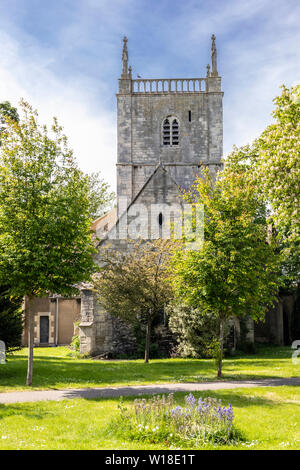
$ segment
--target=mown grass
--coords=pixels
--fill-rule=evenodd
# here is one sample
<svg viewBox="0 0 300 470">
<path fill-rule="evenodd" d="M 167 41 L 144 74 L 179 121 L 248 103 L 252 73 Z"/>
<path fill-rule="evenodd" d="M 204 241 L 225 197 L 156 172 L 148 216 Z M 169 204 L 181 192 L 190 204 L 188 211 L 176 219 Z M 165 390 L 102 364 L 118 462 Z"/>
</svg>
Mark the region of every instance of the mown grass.
<svg viewBox="0 0 300 470">
<path fill-rule="evenodd" d="M 124 438 L 114 436 L 108 432 L 109 424 L 116 415 L 118 400 L 114 399 L 99 399 L 93 400 L 76 399 L 57 402 L 46 402 L 0 405 L 0 449 L 156 449 L 169 449 L 165 442 L 155 444 L 129 441 Z M 231 403 L 234 409 L 235 425 L 243 434 L 245 441 L 241 442 L 235 446 L 206 446 L 205 449 L 300 449 L 300 392 L 299 387 L 270 387 L 200 392 L 194 394 L 197 398 L 211 396 L 222 400 L 224 404 Z M 183 404 L 184 393 L 175 393 L 175 399 L 179 404 Z M 123 399 L 127 406 L 132 403 L 134 397 Z"/>
<path fill-rule="evenodd" d="M 95 387 L 103 387 L 113 385 L 136 385 L 156 383 L 197 382 L 216 380 L 216 369 L 214 359 L 161 359 L 151 360 L 149 364 L 144 364 L 142 360 L 105 361 L 73 357 L 69 348 L 65 347 L 55 348 L 34 348 L 34 368 L 33 389 L 53 389 Z M 265 379 L 279 377 L 291 377 L 299 376 L 300 370 L 300 365 L 293 365 L 291 358 L 291 349 L 287 347 L 260 347 L 256 355 L 241 355 L 224 359 L 224 380 L 245 380 L 253 378 Z M 15 390 L 24 390 L 28 389 L 25 384 L 27 365 L 27 350 L 23 349 L 9 358 L 7 364 L 0 366 L 0 392 Z"/>
</svg>

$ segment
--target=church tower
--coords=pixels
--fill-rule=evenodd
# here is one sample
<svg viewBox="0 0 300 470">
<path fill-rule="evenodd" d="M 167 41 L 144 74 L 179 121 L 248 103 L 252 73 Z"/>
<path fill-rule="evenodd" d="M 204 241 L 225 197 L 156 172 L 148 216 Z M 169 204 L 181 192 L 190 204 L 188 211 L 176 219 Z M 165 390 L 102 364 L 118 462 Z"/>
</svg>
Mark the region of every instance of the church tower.
<svg viewBox="0 0 300 470">
<path fill-rule="evenodd" d="M 145 240 L 168 237 L 169 222 L 175 218 L 174 207 L 182 202 L 181 194 L 191 186 L 200 170 L 201 164 L 208 165 L 213 176 L 221 167 L 223 137 L 223 128 L 221 79 L 217 69 L 217 54 L 214 34 L 211 46 L 211 65 L 207 66 L 206 76 L 202 78 L 166 78 L 148 79 L 142 78 L 132 79 L 132 72 L 128 59 L 127 37 L 123 39 L 122 69 L 117 96 L 117 133 L 118 137 L 117 164 L 117 187 L 118 209 L 114 209 L 95 222 L 95 229 L 100 239 L 95 262 L 101 264 L 101 249 L 106 246 L 126 252 L 133 246 L 128 239 L 137 237 Z M 81 289 L 80 349 L 82 353 L 99 354 L 121 354 L 130 352 L 135 340 L 129 329 L 101 309 L 93 297 L 93 291 L 87 286 Z"/>
<path fill-rule="evenodd" d="M 132 71 L 128 61 L 127 37 L 123 38 L 122 69 L 117 96 L 118 124 L 117 187 L 117 197 L 127 197 L 128 203 L 132 202 L 159 165 L 175 180 L 179 187 L 187 189 L 192 185 L 201 163 L 208 165 L 214 174 L 220 167 L 223 148 L 223 113 L 221 81 L 217 68 L 217 54 L 214 34 L 211 36 L 211 65 L 207 65 L 207 72 L 205 78 L 165 78 L 150 79 L 142 78 L 132 79 Z"/>
</svg>

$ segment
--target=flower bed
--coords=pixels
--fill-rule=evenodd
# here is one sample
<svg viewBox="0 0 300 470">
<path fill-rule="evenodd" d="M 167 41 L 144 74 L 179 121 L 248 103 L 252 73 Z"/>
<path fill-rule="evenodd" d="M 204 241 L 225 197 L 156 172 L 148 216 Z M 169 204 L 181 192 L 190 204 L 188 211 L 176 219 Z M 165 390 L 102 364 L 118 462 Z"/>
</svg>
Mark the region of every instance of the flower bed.
<svg viewBox="0 0 300 470">
<path fill-rule="evenodd" d="M 231 405 L 223 406 L 221 401 L 210 397 L 197 399 L 191 394 L 185 396 L 185 406 L 180 406 L 175 403 L 173 394 L 160 396 L 156 395 L 149 399 L 136 399 L 130 408 L 125 407 L 123 403 L 119 404 L 119 415 L 112 425 L 115 431 L 132 440 L 146 441 L 154 443 L 159 442 L 163 442 L 167 445 L 176 444 L 186 444 L 196 446 L 200 446 L 206 443 L 227 444 L 238 439 L 238 433 L 234 428 L 233 421 L 234 417 Z"/>
</svg>

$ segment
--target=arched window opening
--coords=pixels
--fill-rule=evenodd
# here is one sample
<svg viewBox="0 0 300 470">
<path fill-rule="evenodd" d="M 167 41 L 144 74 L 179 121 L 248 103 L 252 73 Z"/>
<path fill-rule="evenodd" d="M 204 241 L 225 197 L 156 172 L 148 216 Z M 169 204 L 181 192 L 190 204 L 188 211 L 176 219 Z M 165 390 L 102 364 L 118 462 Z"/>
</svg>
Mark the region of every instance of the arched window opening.
<svg viewBox="0 0 300 470">
<path fill-rule="evenodd" d="M 165 119 L 163 126 L 163 144 L 166 145 L 170 145 L 170 124 L 169 119 Z"/>
<path fill-rule="evenodd" d="M 179 123 L 176 117 L 169 117 L 164 120 L 163 124 L 163 128 L 162 133 L 163 131 L 162 139 L 164 147 L 165 146 L 177 146 L 179 143 Z"/>
<path fill-rule="evenodd" d="M 162 213 L 159 213 L 158 219 L 159 225 L 160 226 L 162 226 L 163 221 L 163 217 Z"/>
<path fill-rule="evenodd" d="M 172 123 L 172 145 L 178 145 L 179 133 L 179 127 L 178 122 L 175 118 Z"/>
</svg>

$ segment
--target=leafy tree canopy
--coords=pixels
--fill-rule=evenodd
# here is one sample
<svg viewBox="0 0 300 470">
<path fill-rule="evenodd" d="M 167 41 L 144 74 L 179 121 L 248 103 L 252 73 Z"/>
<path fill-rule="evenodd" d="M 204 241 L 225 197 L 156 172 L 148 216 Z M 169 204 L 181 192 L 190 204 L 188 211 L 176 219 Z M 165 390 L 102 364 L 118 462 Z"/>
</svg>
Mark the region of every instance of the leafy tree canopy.
<svg viewBox="0 0 300 470">
<path fill-rule="evenodd" d="M 110 248 L 100 250 L 100 262 L 102 266 L 99 273 L 94 277 L 95 289 L 99 303 L 109 312 L 115 315 L 131 325 L 142 323 L 147 324 L 145 354 L 145 362 L 148 362 L 152 322 L 172 297 L 172 290 L 169 280 L 170 276 L 168 268 L 170 260 L 170 241 L 161 239 L 151 242 L 139 242 L 132 245 L 128 253 L 123 253 Z"/>
<path fill-rule="evenodd" d="M 1 144 L 1 135 L 4 130 L 5 130 L 6 126 L 6 120 L 9 119 L 17 123 L 19 122 L 19 115 L 17 109 L 11 105 L 9 101 L 5 101 L 1 103 L 0 104 L 0 146 Z"/>
<path fill-rule="evenodd" d="M 73 294 L 76 290 L 75 285 L 83 281 L 87 281 L 94 270 L 93 254 L 96 252 L 91 230 L 92 215 L 95 205 L 93 198 L 95 191 L 91 190 L 90 179 L 79 170 L 61 128 L 55 118 L 50 133 L 46 126 L 39 125 L 37 112 L 33 110 L 29 104 L 21 101 L 22 119 L 18 122 L 5 117 L 6 126 L 1 136 L 0 159 L 0 283 L 10 285 L 10 294 L 14 296 L 28 296 L 30 306 L 33 297 L 46 295 L 50 292 L 65 295 Z M 33 337 L 33 315 L 30 307 L 29 318 L 29 362 L 27 384 L 31 386 L 32 380 Z"/>
<path fill-rule="evenodd" d="M 22 311 L 22 298 L 11 298 L 9 295 L 9 288 L 6 286 L 0 286 L 0 340 L 4 341 L 6 346 L 6 350 L 10 352 L 21 348 L 21 337 L 23 328 Z"/>
<path fill-rule="evenodd" d="M 13 121 L 7 120 L 7 127 L 2 136 L 2 143 L 0 154 L 0 275 L 5 281 L 9 280 L 14 294 L 42 296 L 49 292 L 69 294 L 73 292 L 75 284 L 88 278 L 93 269 L 92 255 L 95 251 L 90 230 L 93 200 L 87 196 L 91 193 L 89 178 L 78 169 L 73 157 L 72 151 L 68 149 L 66 137 L 62 134 L 62 129 L 54 118 L 51 136 L 45 126 L 38 125 L 37 114 L 27 103 L 21 102 L 23 118 L 19 124 Z"/>
<path fill-rule="evenodd" d="M 197 204 L 204 204 L 204 240 L 199 250 L 179 250 L 175 256 L 173 282 L 177 298 L 205 315 L 218 317 L 220 326 L 220 338 L 219 375 L 221 375 L 221 368 L 223 351 L 224 329 L 226 320 L 233 316 L 242 317 L 249 314 L 254 320 L 262 319 L 268 305 L 272 303 L 276 297 L 278 281 L 278 262 L 273 238 L 269 236 L 265 216 L 266 210 L 256 193 L 256 189 L 247 179 L 243 170 L 227 168 L 226 172 L 221 172 L 215 184 L 210 176 L 208 170 L 204 169 L 202 178 L 198 178 L 192 191 L 186 194 L 186 199 Z"/>
<path fill-rule="evenodd" d="M 11 105 L 9 101 L 5 101 L 1 103 L 0 104 L 0 111 L 1 121 L 4 125 L 5 121 L 5 118 L 3 117 L 9 117 L 12 121 L 19 122 L 19 115 L 17 109 Z"/>
<path fill-rule="evenodd" d="M 300 85 L 289 88 L 282 86 L 282 94 L 274 99 L 275 107 L 273 114 L 275 121 L 249 146 L 234 150 L 226 162 L 227 166 L 235 167 L 242 166 L 248 173 L 248 177 L 256 188 L 257 192 L 270 206 L 272 210 L 269 221 L 275 228 L 280 241 L 283 264 L 283 273 L 287 281 L 292 280 L 299 281 L 300 275 L 300 140 Z"/>
<path fill-rule="evenodd" d="M 101 177 L 100 172 L 95 172 L 87 175 L 89 186 L 90 213 L 93 220 L 105 214 L 111 208 L 113 203 L 115 199 L 115 193 L 110 191 L 109 186 Z"/>
</svg>

